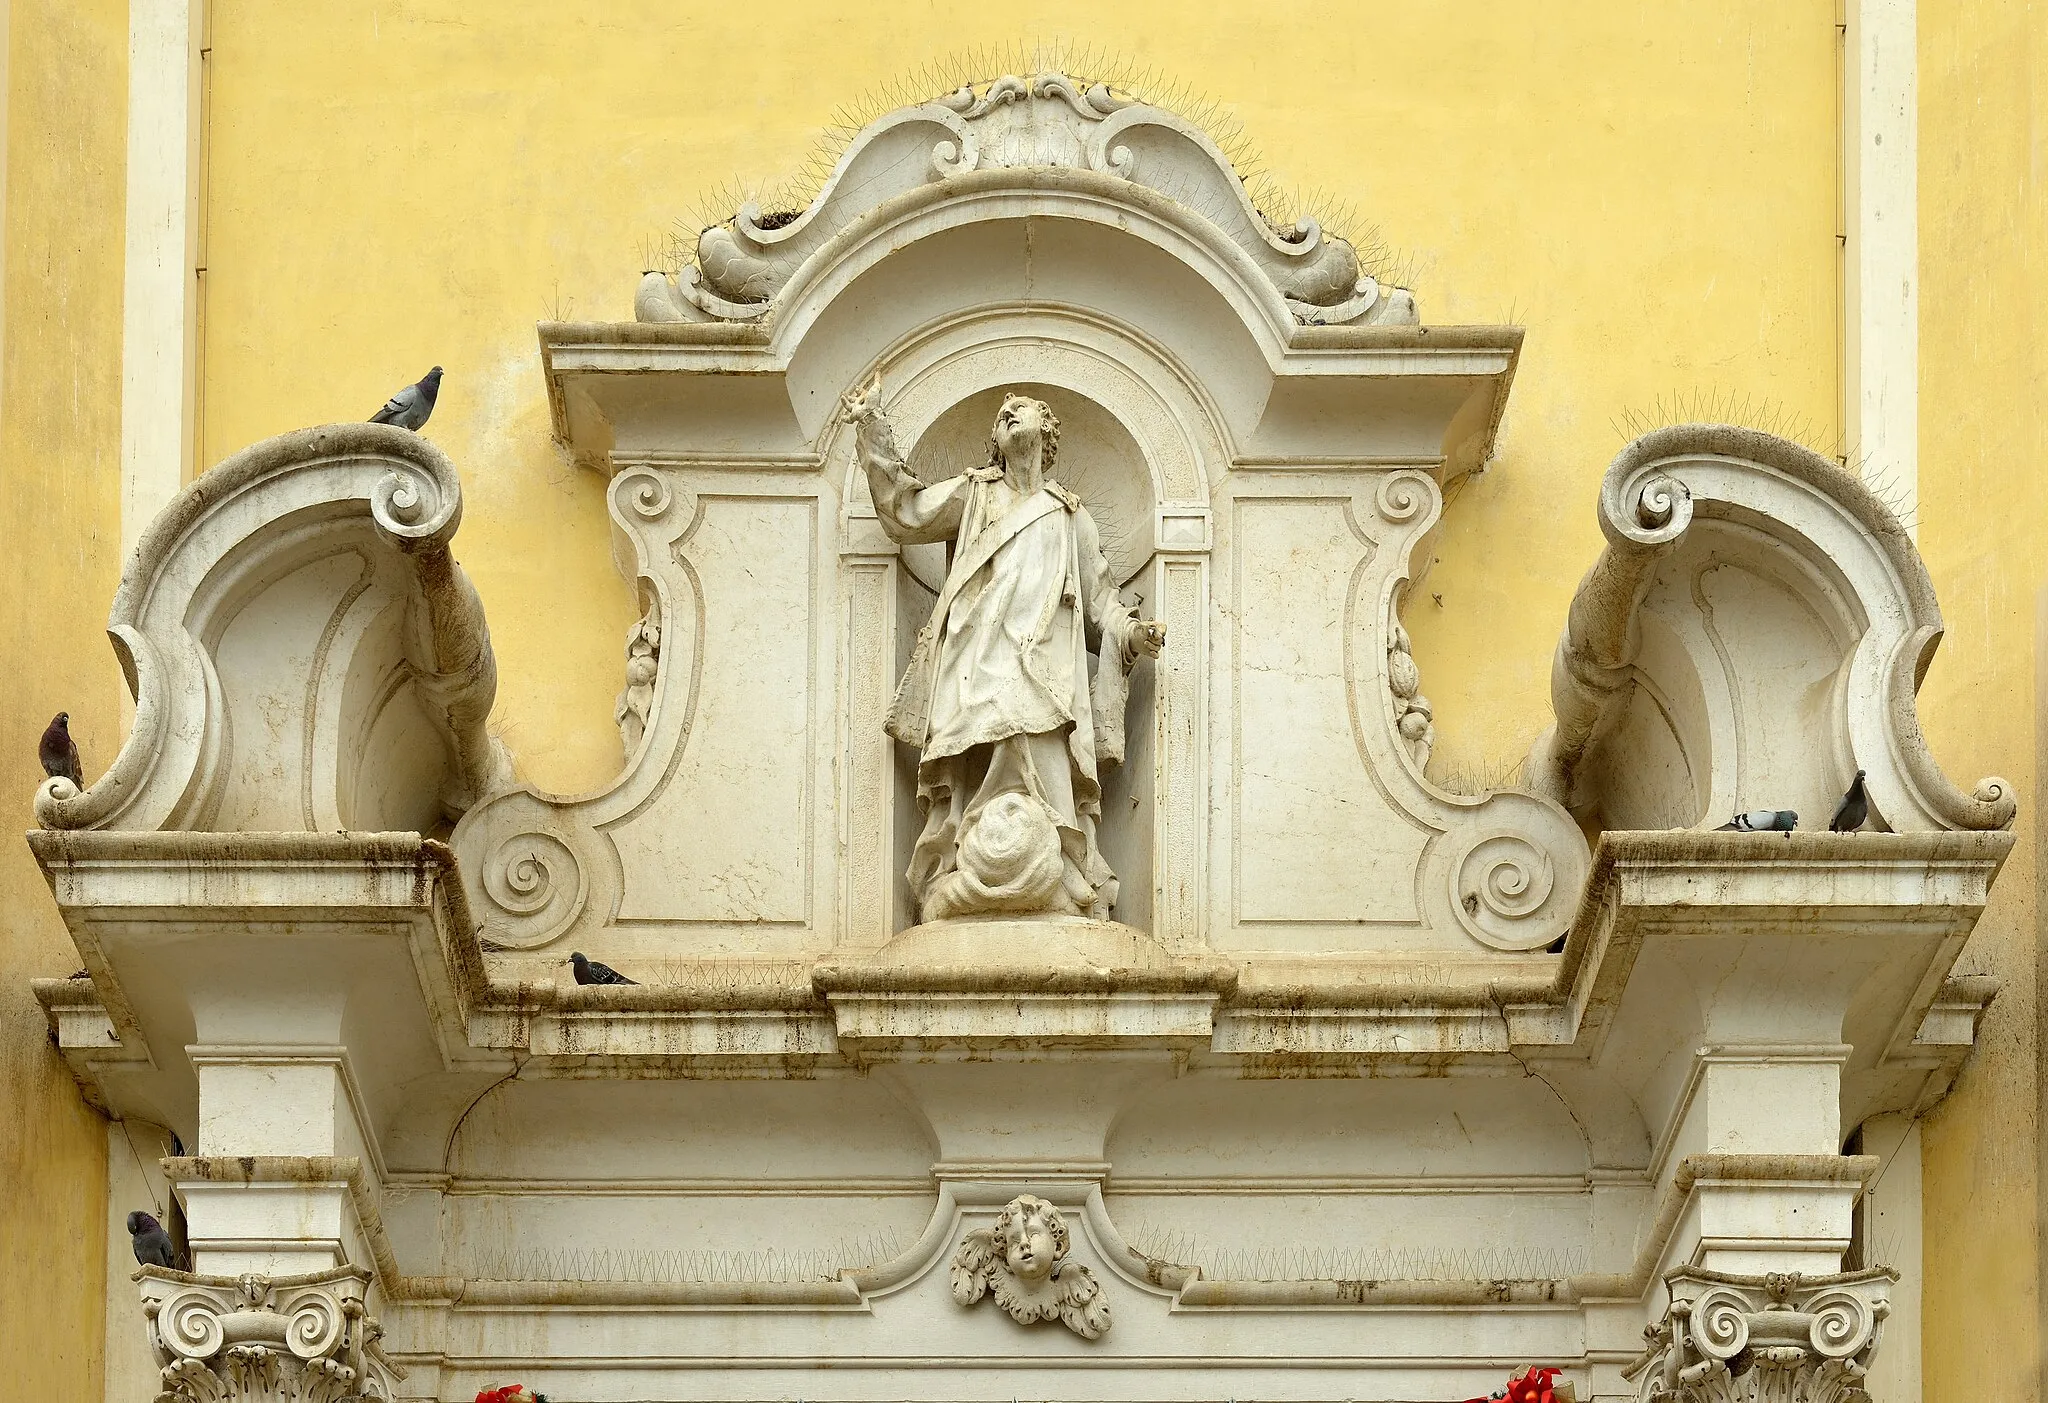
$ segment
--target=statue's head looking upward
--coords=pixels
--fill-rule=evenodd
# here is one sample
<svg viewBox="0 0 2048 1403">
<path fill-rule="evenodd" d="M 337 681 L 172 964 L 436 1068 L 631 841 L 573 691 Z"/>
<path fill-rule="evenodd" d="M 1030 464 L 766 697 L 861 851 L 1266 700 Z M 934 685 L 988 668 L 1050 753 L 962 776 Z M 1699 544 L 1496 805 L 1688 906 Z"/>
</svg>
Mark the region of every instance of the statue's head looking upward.
<svg viewBox="0 0 2048 1403">
<path fill-rule="evenodd" d="M 1060 424 L 1045 401 L 1012 393 L 1004 398 L 991 433 L 988 466 L 1005 468 L 1015 489 L 1031 491 L 1052 474 L 1058 450 Z"/>
</svg>

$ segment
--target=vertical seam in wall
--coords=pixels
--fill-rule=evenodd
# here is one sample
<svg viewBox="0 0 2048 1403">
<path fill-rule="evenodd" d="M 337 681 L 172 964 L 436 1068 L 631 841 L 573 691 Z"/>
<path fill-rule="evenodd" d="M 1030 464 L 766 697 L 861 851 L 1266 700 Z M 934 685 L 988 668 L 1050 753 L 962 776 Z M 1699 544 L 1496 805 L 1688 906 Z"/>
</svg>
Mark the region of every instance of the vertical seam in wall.
<svg viewBox="0 0 2048 1403">
<path fill-rule="evenodd" d="M 197 34 L 199 74 L 194 158 L 198 164 L 195 207 L 190 215 L 195 222 L 192 357 L 192 440 L 188 475 L 195 478 L 207 466 L 206 351 L 209 268 L 211 97 L 213 66 L 212 31 L 213 0 L 194 0 L 200 5 L 199 28 Z"/>
<path fill-rule="evenodd" d="M 124 565 L 148 525 L 183 486 L 192 449 L 195 232 L 199 20 L 206 0 L 130 0 L 122 331 L 121 470 L 121 546 Z"/>
<path fill-rule="evenodd" d="M 1849 60 L 1849 8 L 1856 0 L 1835 0 L 1835 205 L 1835 462 L 1849 466 L 1849 81 L 1856 67 Z"/>
</svg>

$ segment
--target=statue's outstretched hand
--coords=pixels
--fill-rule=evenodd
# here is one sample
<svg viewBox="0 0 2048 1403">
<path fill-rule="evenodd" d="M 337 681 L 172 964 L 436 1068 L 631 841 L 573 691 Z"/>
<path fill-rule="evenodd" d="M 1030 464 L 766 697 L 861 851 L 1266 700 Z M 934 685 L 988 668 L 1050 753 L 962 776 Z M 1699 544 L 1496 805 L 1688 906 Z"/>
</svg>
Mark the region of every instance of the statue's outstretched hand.
<svg viewBox="0 0 2048 1403">
<path fill-rule="evenodd" d="M 845 392 L 839 399 L 838 417 L 841 423 L 855 424 L 878 417 L 881 413 L 882 384 L 880 375 L 878 371 L 867 382 Z"/>
<path fill-rule="evenodd" d="M 1166 638 L 1166 628 L 1163 623 L 1153 620 L 1141 620 L 1136 622 L 1131 631 L 1131 644 L 1138 655 L 1155 658 L 1159 656 Z"/>
</svg>

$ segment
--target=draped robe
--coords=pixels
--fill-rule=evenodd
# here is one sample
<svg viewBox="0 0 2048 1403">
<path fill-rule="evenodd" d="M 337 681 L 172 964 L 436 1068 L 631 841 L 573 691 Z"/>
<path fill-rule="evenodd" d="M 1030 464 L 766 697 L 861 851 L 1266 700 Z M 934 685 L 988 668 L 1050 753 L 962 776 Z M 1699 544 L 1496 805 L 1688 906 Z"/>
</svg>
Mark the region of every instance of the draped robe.
<svg viewBox="0 0 2048 1403">
<path fill-rule="evenodd" d="M 1000 463 L 925 486 L 909 475 L 884 421 L 869 418 L 857 425 L 857 447 L 884 531 L 899 543 L 948 542 L 949 575 L 887 717 L 888 733 L 919 750 L 918 797 L 925 818 L 908 873 L 923 921 L 970 914 L 1052 912 L 1109 918 L 1118 883 L 1097 848 L 1101 766 L 1122 761 L 1129 670 L 1136 658 L 1135 613 L 1119 595 L 1096 525 L 1079 499 L 1049 479 L 1033 491 L 1018 491 Z"/>
</svg>

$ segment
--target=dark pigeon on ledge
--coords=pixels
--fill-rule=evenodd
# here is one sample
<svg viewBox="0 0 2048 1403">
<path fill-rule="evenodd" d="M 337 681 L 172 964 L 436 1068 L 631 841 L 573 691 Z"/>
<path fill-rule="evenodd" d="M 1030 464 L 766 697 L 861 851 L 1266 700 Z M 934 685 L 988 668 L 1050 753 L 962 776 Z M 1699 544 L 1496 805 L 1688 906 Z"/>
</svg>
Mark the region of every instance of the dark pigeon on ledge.
<svg viewBox="0 0 2048 1403">
<path fill-rule="evenodd" d="M 638 981 L 628 978 L 602 963 L 588 960 L 582 952 L 573 952 L 570 957 L 576 983 L 580 985 L 637 985 Z"/>
<path fill-rule="evenodd" d="M 153 1265 L 174 1270 L 184 1270 L 184 1265 L 170 1236 L 151 1214 L 135 1210 L 127 1216 L 127 1228 L 131 1235 L 131 1246 L 137 1262 L 145 1266 Z"/>
<path fill-rule="evenodd" d="M 39 745 L 39 758 L 47 777 L 66 777 L 76 786 L 83 788 L 82 771 L 79 751 L 68 729 L 68 712 L 60 712 L 51 721 L 41 737 Z"/>
<path fill-rule="evenodd" d="M 1830 832 L 1851 832 L 1859 830 L 1868 819 L 1868 804 L 1865 788 L 1866 771 L 1858 769 L 1851 785 L 1830 822 Z"/>
</svg>

